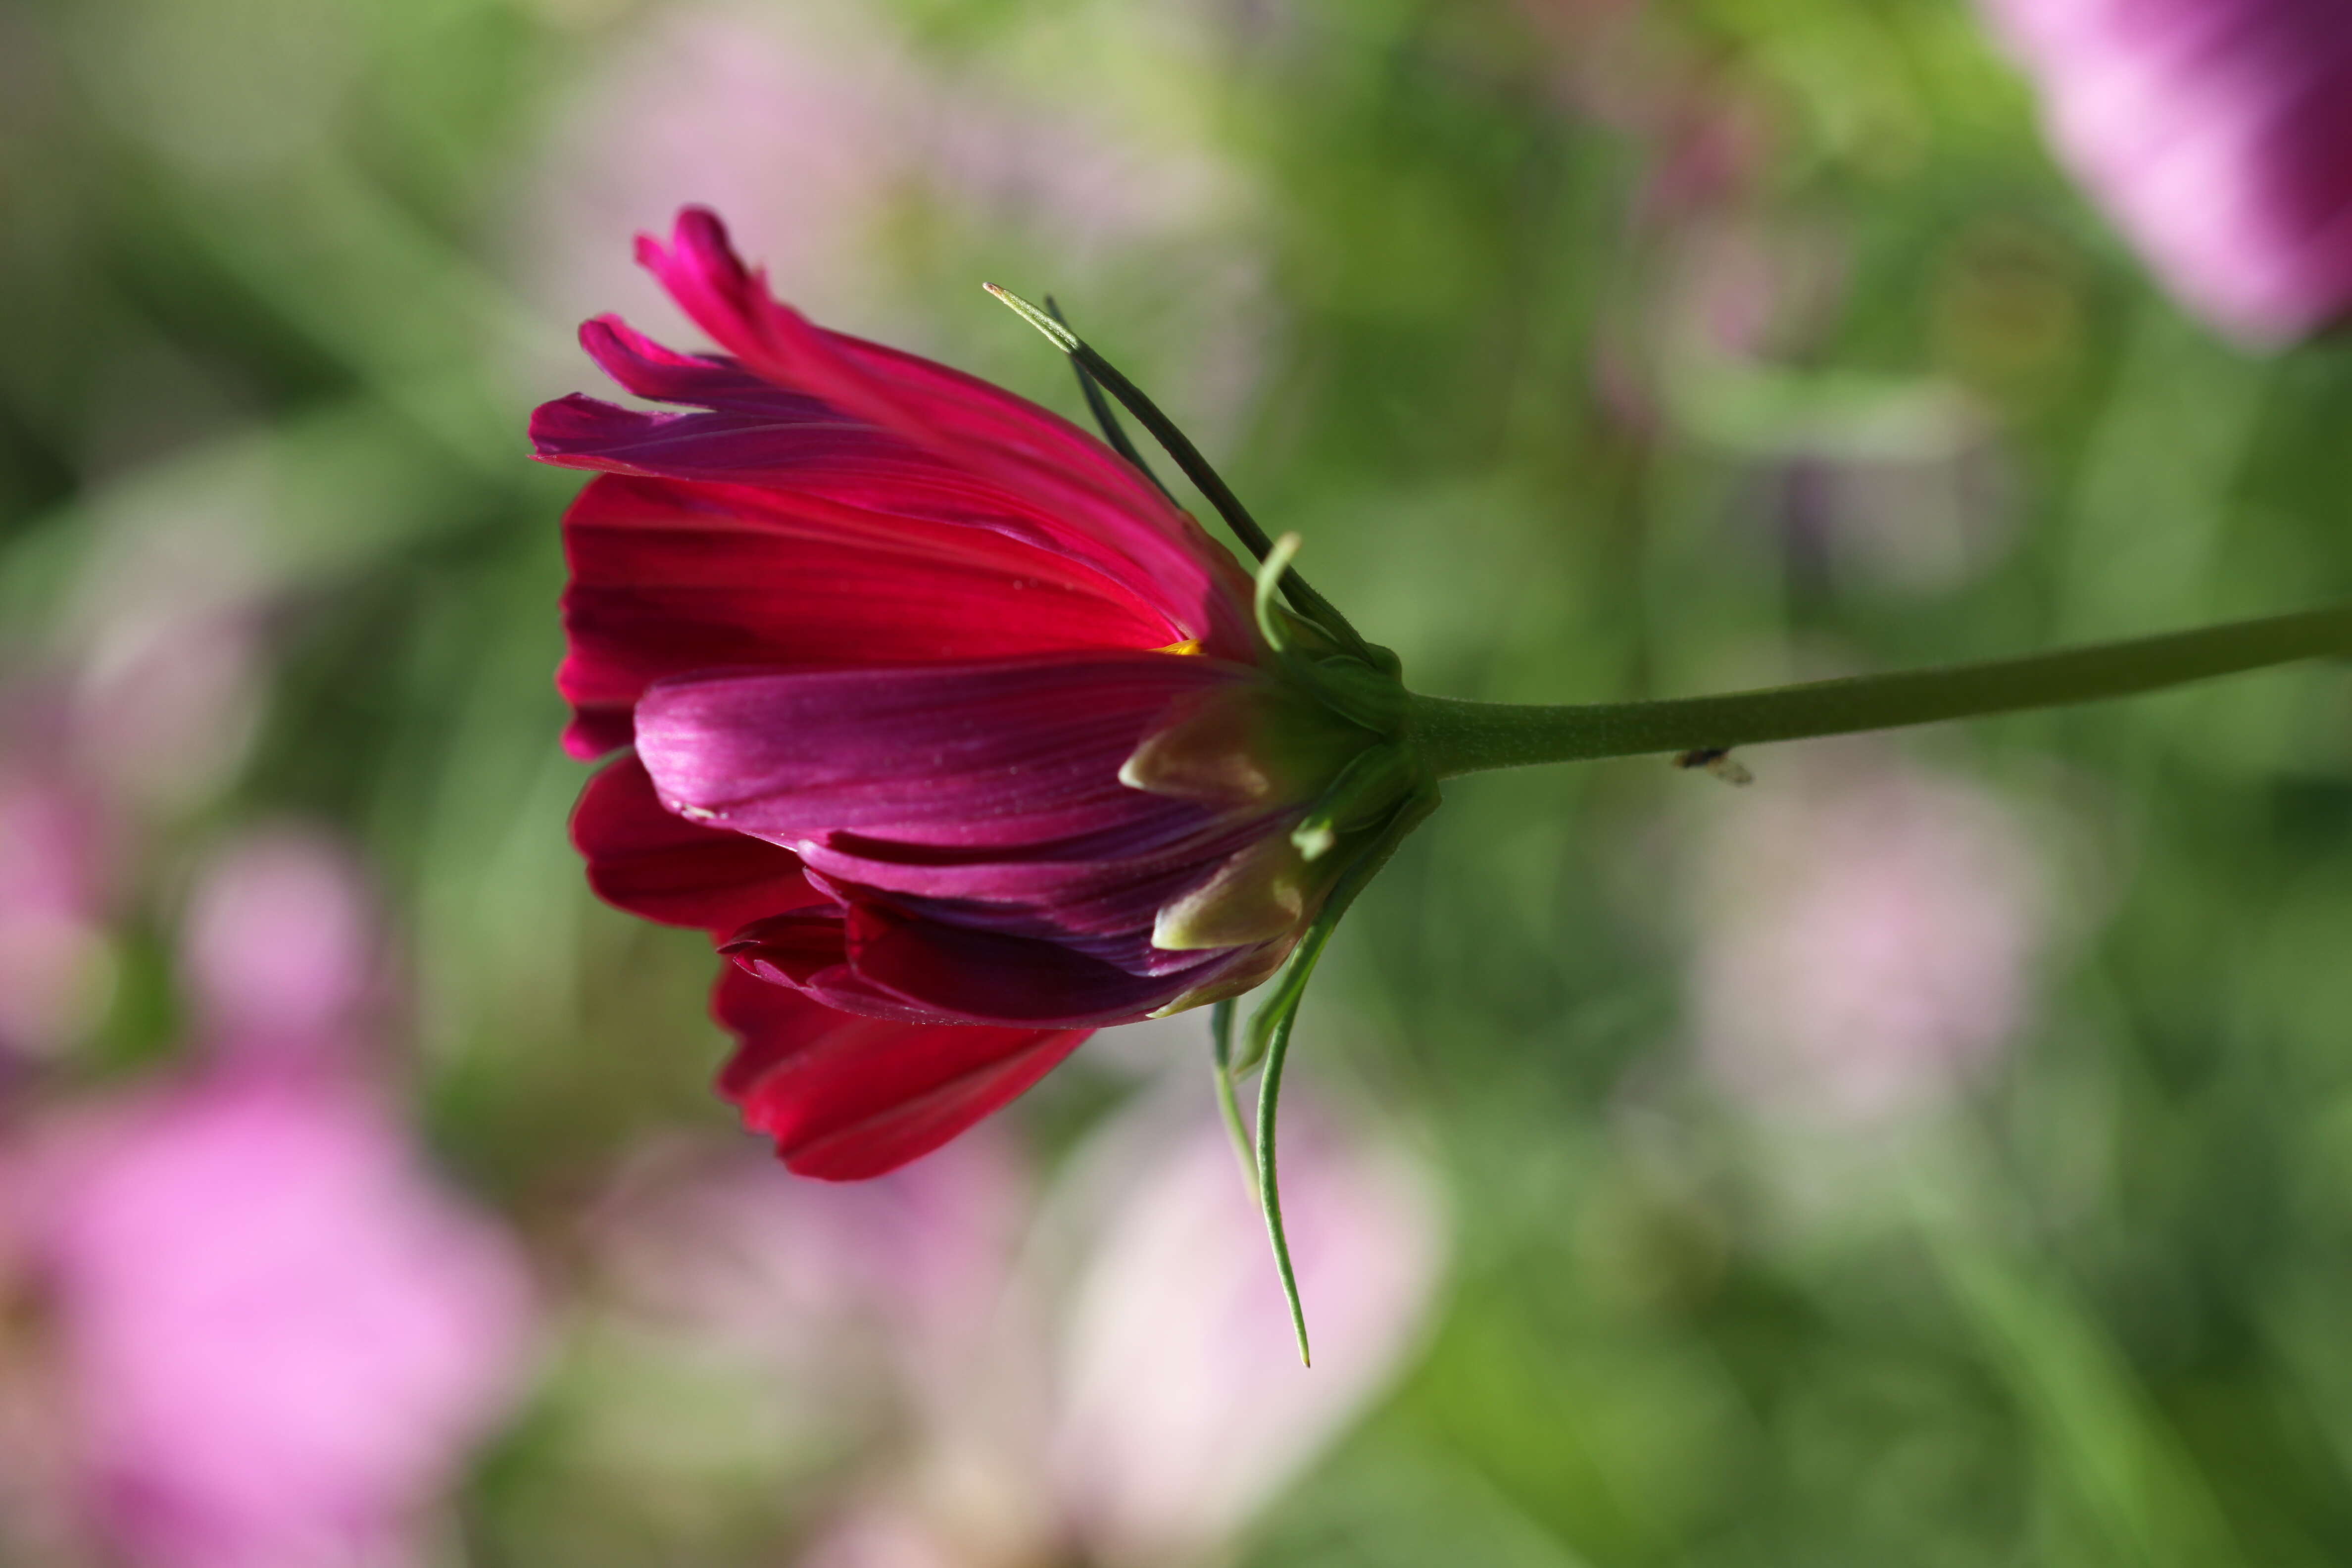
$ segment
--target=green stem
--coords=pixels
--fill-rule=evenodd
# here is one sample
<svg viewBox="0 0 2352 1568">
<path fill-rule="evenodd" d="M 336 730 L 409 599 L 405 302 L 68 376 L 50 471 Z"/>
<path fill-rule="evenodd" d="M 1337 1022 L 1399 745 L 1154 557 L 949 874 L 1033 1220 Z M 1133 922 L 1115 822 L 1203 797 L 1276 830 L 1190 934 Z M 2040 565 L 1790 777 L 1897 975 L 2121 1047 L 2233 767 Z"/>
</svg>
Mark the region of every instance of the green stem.
<svg viewBox="0 0 2352 1568">
<path fill-rule="evenodd" d="M 2352 655 L 2352 605 L 2338 606 L 2030 657 L 1810 683 L 1703 698 L 1568 706 L 1491 704 L 1415 695 L 1410 707 L 1412 731 L 1440 778 L 1506 767 L 1759 743 L 1854 732 L 2116 698 L 2308 658 Z"/>
</svg>

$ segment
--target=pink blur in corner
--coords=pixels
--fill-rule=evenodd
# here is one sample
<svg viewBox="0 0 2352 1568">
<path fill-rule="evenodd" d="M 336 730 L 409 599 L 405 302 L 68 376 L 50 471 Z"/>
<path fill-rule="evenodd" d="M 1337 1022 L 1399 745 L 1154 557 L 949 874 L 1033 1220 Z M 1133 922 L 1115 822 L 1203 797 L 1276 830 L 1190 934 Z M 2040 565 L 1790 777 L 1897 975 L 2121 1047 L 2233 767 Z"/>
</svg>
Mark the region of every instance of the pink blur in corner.
<svg viewBox="0 0 2352 1568">
<path fill-rule="evenodd" d="M 299 1568 L 407 1563 L 467 1452 L 510 1407 L 527 1348 L 530 1295 L 520 1258 L 503 1229 L 446 1190 L 425 1167 L 395 1101 L 350 1048 L 349 1011 L 374 962 L 363 895 L 348 858 L 319 839 L 273 835 L 218 860 L 194 897 L 183 959 L 206 1036 L 185 1078 L 50 1119 L 12 1197 L 22 1259 L 46 1311 L 68 1463 L 95 1530 L 133 1563 L 156 1568 Z"/>
<path fill-rule="evenodd" d="M 1981 0 L 2040 90 L 2050 136 L 2058 154 L 2184 301 L 2230 334 L 2257 345 L 2277 344 L 2334 324 L 2352 310 L 2352 9 L 2338 0 Z"/>
</svg>

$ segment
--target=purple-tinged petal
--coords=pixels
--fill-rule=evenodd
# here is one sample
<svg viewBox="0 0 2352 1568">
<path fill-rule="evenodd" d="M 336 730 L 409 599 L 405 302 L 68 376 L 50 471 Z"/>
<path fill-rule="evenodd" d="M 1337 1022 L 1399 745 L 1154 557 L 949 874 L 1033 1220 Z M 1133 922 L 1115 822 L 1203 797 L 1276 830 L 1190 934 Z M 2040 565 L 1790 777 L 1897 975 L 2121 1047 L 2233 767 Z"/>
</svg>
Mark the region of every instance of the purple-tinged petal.
<svg viewBox="0 0 2352 1568">
<path fill-rule="evenodd" d="M 806 847 L 804 859 L 827 879 L 889 893 L 940 900 L 988 900 L 1037 910 L 1069 934 L 1111 934 L 1150 930 L 1160 909 L 1207 880 L 1228 858 L 1267 836 L 1286 833 L 1298 813 L 1218 819 L 1202 827 L 1178 820 L 1171 834 L 1155 819 L 1073 841 L 970 850 L 897 844 L 840 832 Z"/>
<path fill-rule="evenodd" d="M 1260 949 L 1234 949 L 1205 954 L 1151 953 L 1148 935 L 1078 942 L 948 923 L 917 910 L 860 899 L 843 910 L 798 911 L 746 925 L 720 948 L 738 968 L 762 983 L 785 985 L 839 1011 L 907 1022 L 1072 1027 L 1132 1021 L 1255 961 Z"/>
<path fill-rule="evenodd" d="M 1164 974 L 1138 973 L 1062 943 L 968 929 L 909 916 L 882 905 L 859 903 L 848 911 L 850 964 L 861 978 L 915 1005 L 951 1016 L 1040 1026 L 1088 1026 L 1134 1021 L 1208 984 L 1256 953 L 1255 949 L 1227 950 Z"/>
<path fill-rule="evenodd" d="M 913 668 L 690 678 L 660 682 L 646 694 L 636 712 L 640 752 L 667 805 L 688 816 L 794 847 L 842 829 L 912 844 L 977 847 L 1029 844 L 1160 823 L 1207 822 L 1205 808 L 1128 789 L 1117 781 L 1118 766 L 1173 700 L 1251 676 L 1249 669 L 1192 656 L 1115 652 Z"/>
</svg>

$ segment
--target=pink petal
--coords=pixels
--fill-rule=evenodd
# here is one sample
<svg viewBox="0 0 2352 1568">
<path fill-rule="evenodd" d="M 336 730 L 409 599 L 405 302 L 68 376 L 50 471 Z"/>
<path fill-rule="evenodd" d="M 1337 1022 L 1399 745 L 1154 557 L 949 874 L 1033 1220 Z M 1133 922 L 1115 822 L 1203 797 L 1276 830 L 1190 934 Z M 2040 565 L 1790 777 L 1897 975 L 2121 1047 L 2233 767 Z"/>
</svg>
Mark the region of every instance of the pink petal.
<svg viewBox="0 0 2352 1568">
<path fill-rule="evenodd" d="M 652 681 L 693 670 L 730 666 L 883 664 L 1095 648 L 1158 647 L 1168 627 L 1154 610 L 1055 557 L 981 531 L 920 521 L 749 487 L 681 483 L 604 476 L 589 484 L 567 513 L 564 528 L 572 577 L 563 603 L 570 647 L 557 686 L 578 711 L 566 742 L 574 754 L 591 758 L 631 739 L 630 710 Z"/>
<path fill-rule="evenodd" d="M 2257 344 L 2276 343 L 2332 324 L 2352 310 L 2352 15 L 2336 0 L 1982 0 L 2038 81 L 2056 150 L 2179 296 L 2224 329 Z"/>
<path fill-rule="evenodd" d="M 817 328 L 769 294 L 762 274 L 745 268 L 715 214 L 691 207 L 681 212 L 669 246 L 641 236 L 638 257 L 705 331 L 752 372 L 783 388 L 810 395 L 854 418 L 884 429 L 1024 501 L 1050 542 L 1171 610 L 1171 616 L 1215 651 L 1240 658 L 1252 647 L 1246 579 L 1230 555 L 1123 459 L 1091 436 L 1024 399 L 926 360 Z"/>
</svg>

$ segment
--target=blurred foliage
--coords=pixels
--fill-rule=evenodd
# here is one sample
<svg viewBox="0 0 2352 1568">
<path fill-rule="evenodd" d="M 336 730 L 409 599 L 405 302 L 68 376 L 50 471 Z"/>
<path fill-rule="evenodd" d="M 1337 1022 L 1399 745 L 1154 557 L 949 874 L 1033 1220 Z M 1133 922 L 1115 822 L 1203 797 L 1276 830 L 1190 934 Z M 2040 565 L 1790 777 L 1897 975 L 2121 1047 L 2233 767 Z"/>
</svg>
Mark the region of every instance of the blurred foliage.
<svg viewBox="0 0 2352 1568">
<path fill-rule="evenodd" d="M 1055 288 L 1089 337 L 1153 386 L 1237 389 L 1196 416 L 1260 516 L 1307 535 L 1308 570 L 1428 690 L 1524 700 L 1621 697 L 1989 654 L 2312 602 L 2352 591 L 2352 357 L 2331 344 L 2252 361 L 2179 315 L 2044 159 L 2025 94 L 1954 0 L 899 0 L 880 23 L 925 68 L 1091 113 L 1125 93 L 1238 187 L 1201 247 L 1244 268 L 1244 374 L 1202 378 L 1185 355 L 1219 310 L 1154 243 L 1072 246 L 1043 217 L 918 190 L 870 242 L 898 332 L 1076 414 L 1063 369 L 970 285 Z M 1997 790 L 2040 823 L 2063 919 L 2004 1063 L 1879 1147 L 1831 1124 L 1779 1126 L 1693 1068 L 1688 864 L 1716 784 L 1645 761 L 1464 781 L 1352 920 L 1309 1006 L 1300 1050 L 1426 1131 L 1455 1194 L 1459 1271 L 1426 1356 L 1372 1421 L 1265 1523 L 1255 1560 L 1274 1564 L 2324 1564 L 2352 1558 L 2352 740 L 2342 674 L 2313 670 L 1906 738 L 1906 754 Z M 0 642 L 22 681 L 60 678 L 88 655 L 124 561 L 200 519 L 270 651 L 259 731 L 225 793 L 157 820 L 125 907 L 117 1005 L 76 1071 L 152 1058 L 173 1028 L 163 947 L 184 858 L 233 821 L 294 812 L 352 833 L 390 881 L 406 945 L 429 1135 L 465 1180 L 527 1228 L 560 1272 L 573 1210 L 635 1142 L 667 1125 L 718 1127 L 704 946 L 589 900 L 562 832 L 583 772 L 557 750 L 557 516 L 576 481 L 523 459 L 530 402 L 589 380 L 519 237 L 575 95 L 659 20 L 629 0 L 19 0 L 0 14 Z M 596 1358 L 583 1351 L 480 1474 L 467 1527 L 482 1563 L 770 1563 L 802 1519 L 753 1464 L 663 1477 L 593 1431 Z M 1124 1089 L 1084 1059 L 1019 1113 L 1053 1146 Z M 1160 25 L 1208 43 L 1156 78 Z M 684 1432 L 693 1406 L 633 1416 Z"/>
</svg>

